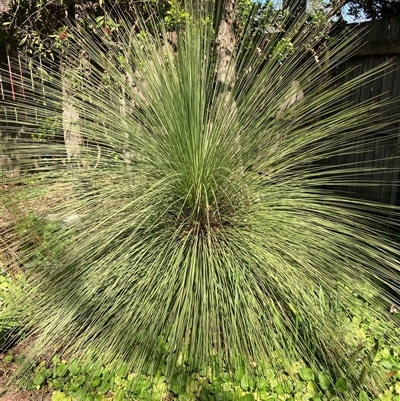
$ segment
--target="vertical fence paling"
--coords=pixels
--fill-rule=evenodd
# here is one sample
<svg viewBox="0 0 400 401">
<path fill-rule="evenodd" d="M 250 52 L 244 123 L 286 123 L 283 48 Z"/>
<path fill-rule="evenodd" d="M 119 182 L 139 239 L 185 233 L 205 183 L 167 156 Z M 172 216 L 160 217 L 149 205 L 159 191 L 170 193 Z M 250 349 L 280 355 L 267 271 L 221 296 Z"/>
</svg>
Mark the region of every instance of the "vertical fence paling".
<svg viewBox="0 0 400 401">
<path fill-rule="evenodd" d="M 12 98 L 15 102 L 15 98 L 14 85 L 13 76 L 10 59 L 8 52 L 7 53 L 7 61 L 9 74 L 10 82 L 10 86 Z"/>
<path fill-rule="evenodd" d="M 34 141 L 31 129 L 32 126 L 28 128 L 24 123 L 30 119 L 33 122 L 39 123 L 41 113 L 37 109 L 45 100 L 47 94 L 45 90 L 45 85 L 35 85 L 35 73 L 32 69 L 28 58 L 24 59 L 22 54 L 14 53 L 8 49 L 0 49 L 0 119 L 4 121 L 0 126 L 0 180 L 2 177 L 11 178 L 18 178 L 23 171 L 33 165 L 37 166 L 37 159 L 40 155 L 28 154 L 29 142 Z M 38 102 L 36 106 L 31 102 L 28 108 L 23 107 L 23 103 L 33 95 Z M 21 147 L 16 147 L 17 142 L 21 144 Z M 18 124 L 9 124 L 6 122 L 14 122 Z M 40 92 L 35 93 L 35 89 L 39 89 Z M 47 78 L 41 76 L 42 80 Z M 38 87 L 42 86 L 42 90 Z"/>
<path fill-rule="evenodd" d="M 19 70 L 21 82 L 21 90 L 23 99 L 25 99 L 24 82 L 23 76 L 21 63 L 20 54 L 18 54 L 18 60 Z"/>
<path fill-rule="evenodd" d="M 0 72 L 0 90 L 1 100 L 4 101 L 5 99 L 4 95 L 3 80 L 1 70 Z"/>
</svg>

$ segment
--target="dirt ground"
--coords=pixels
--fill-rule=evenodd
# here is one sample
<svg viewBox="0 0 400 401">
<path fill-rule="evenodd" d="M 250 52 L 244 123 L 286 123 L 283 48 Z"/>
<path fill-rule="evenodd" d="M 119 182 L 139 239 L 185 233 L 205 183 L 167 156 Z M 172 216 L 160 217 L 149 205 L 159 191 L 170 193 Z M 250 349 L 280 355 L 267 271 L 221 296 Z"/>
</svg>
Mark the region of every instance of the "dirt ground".
<svg viewBox="0 0 400 401">
<path fill-rule="evenodd" d="M 53 194 L 47 194 L 36 199 L 18 202 L 19 210 L 10 211 L 7 207 L 4 196 L 0 201 L 0 270 L 5 270 L 12 276 L 20 273 L 19 257 L 18 247 L 15 242 L 15 236 L 12 229 L 22 216 L 20 212 L 23 211 L 23 215 L 34 210 L 40 212 L 51 207 L 55 200 Z M 4 363 L 3 358 L 8 354 L 0 352 L 0 401 L 51 401 L 51 394 L 41 391 L 27 391 L 9 383 L 12 378 L 17 368 L 17 363 L 13 362 Z M 4 185 L 0 187 L 3 196 L 6 192 L 12 198 L 21 190 L 26 189 L 27 186 L 10 186 Z M 17 345 L 10 350 L 13 355 L 13 361 L 23 351 L 21 345 Z"/>
<path fill-rule="evenodd" d="M 17 367 L 17 363 L 15 362 L 4 363 L 3 358 L 8 354 L 3 352 L 0 356 L 0 401 L 51 401 L 51 394 L 45 391 L 27 391 L 18 387 L 9 383 L 13 377 L 16 371 Z M 13 349 L 9 350 L 12 352 L 14 360 L 23 351 L 21 345 L 16 345 Z"/>
<path fill-rule="evenodd" d="M 51 395 L 49 394 L 44 393 L 40 392 L 35 392 L 35 393 L 24 391 L 19 391 L 15 392 L 11 390 L 11 391 L 6 393 L 5 395 L 0 398 L 0 401 L 51 401 Z"/>
<path fill-rule="evenodd" d="M 12 276 L 19 274 L 21 265 L 19 252 L 18 248 L 19 242 L 13 229 L 26 218 L 30 212 L 34 212 L 35 215 L 40 216 L 45 214 L 57 204 L 59 194 L 62 190 L 51 188 L 44 190 L 41 188 L 40 194 L 34 194 L 34 185 L 19 184 L 21 185 L 0 185 L 0 270 L 4 270 Z M 28 194 L 20 198 L 20 193 Z"/>
</svg>

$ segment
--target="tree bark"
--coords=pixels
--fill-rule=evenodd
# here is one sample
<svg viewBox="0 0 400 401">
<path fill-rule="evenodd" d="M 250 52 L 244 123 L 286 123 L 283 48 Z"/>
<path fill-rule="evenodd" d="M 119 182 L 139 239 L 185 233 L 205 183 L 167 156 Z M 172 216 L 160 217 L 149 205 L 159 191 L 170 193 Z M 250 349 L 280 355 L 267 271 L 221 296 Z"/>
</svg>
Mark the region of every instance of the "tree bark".
<svg viewBox="0 0 400 401">
<path fill-rule="evenodd" d="M 220 14 L 220 21 L 218 27 L 216 39 L 216 50 L 217 54 L 216 67 L 216 77 L 218 94 L 217 99 L 218 104 L 217 108 L 220 112 L 219 118 L 223 118 L 219 123 L 227 126 L 226 128 L 229 132 L 237 122 L 237 105 L 231 91 L 235 83 L 236 77 L 235 53 L 236 41 L 235 29 L 236 17 L 236 10 L 237 0 L 224 0 L 221 5 Z M 234 140 L 233 146 L 235 155 L 241 159 L 241 139 L 238 135 Z M 242 170 L 245 167 L 241 166 Z"/>
<path fill-rule="evenodd" d="M 74 104 L 73 89 L 73 85 L 79 85 L 79 82 L 74 82 L 73 76 L 71 75 L 72 71 L 78 67 L 77 65 L 70 65 L 67 54 L 61 62 L 61 80 L 63 97 L 62 116 L 62 121 L 65 147 L 67 156 L 67 165 L 71 167 L 73 166 L 78 167 L 82 166 L 82 155 L 84 143 L 83 137 L 80 131 L 80 118 L 79 113 Z M 75 27 L 75 2 L 72 0 L 67 1 L 67 12 L 66 17 L 71 25 Z"/>
<path fill-rule="evenodd" d="M 62 82 L 63 102 L 63 116 L 62 123 L 63 125 L 64 139 L 67 157 L 67 162 L 68 166 L 80 166 L 80 162 L 82 150 L 84 143 L 83 138 L 80 132 L 79 121 L 79 113 L 74 104 L 74 99 L 72 94 L 72 90 L 73 83 L 68 73 L 69 69 L 65 64 L 62 68 L 61 78 Z"/>
<path fill-rule="evenodd" d="M 216 75 L 218 83 L 223 86 L 224 90 L 228 90 L 233 86 L 235 78 L 235 66 L 233 60 L 233 56 L 236 44 L 236 39 L 234 26 L 236 18 L 235 12 L 237 0 L 225 0 L 222 10 L 222 17 L 219 24 L 216 40 L 217 52 Z"/>
</svg>

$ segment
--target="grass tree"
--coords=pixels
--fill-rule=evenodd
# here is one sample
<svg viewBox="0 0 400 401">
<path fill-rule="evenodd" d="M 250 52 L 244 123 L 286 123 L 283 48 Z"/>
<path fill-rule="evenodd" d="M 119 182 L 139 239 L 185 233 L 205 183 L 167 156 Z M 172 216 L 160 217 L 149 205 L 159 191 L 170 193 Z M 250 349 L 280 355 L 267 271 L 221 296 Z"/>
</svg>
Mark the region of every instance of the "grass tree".
<svg viewBox="0 0 400 401">
<path fill-rule="evenodd" d="M 343 371 L 354 380 L 348 396 L 354 397 L 360 372 L 348 364 L 348 355 L 358 345 L 346 340 L 346 324 L 338 319 L 330 299 L 350 310 L 354 302 L 353 290 L 367 292 L 372 315 L 380 316 L 385 313 L 381 306 L 391 298 L 380 284 L 395 287 L 399 251 L 381 230 L 389 207 L 336 194 L 334 187 L 346 185 L 359 170 L 356 165 L 344 166 L 326 165 L 327 160 L 356 150 L 356 138 L 365 138 L 386 125 L 377 123 L 378 106 L 372 103 L 354 104 L 347 101 L 352 90 L 384 70 L 384 66 L 344 84 L 331 71 L 359 45 L 354 35 L 338 35 L 327 50 L 321 43 L 327 27 L 299 16 L 284 33 L 279 18 L 259 36 L 259 43 L 252 42 L 251 19 L 230 51 L 228 59 L 229 90 L 218 83 L 221 72 L 221 30 L 213 30 L 211 2 L 187 4 L 174 47 L 165 45 L 169 38 L 162 21 L 153 21 L 154 30 L 150 31 L 148 21 L 124 19 L 112 35 L 88 19 L 89 30 L 76 29 L 71 39 L 70 57 L 79 61 L 83 52 L 91 64 L 90 73 L 79 77 L 79 84 L 70 86 L 75 109 L 80 117 L 79 133 L 85 139 L 84 168 L 67 167 L 63 162 L 65 147 L 52 143 L 20 144 L 27 159 L 51 145 L 56 157 L 51 168 L 46 164 L 34 184 L 48 190 L 56 189 L 57 201 L 52 212 L 59 220 L 43 238 L 39 224 L 27 225 L 26 240 L 26 272 L 34 301 L 29 316 L 34 353 L 60 346 L 66 355 L 80 355 L 87 352 L 104 362 L 117 365 L 123 362 L 136 372 L 164 365 L 168 376 L 183 362 L 195 371 L 209 365 L 234 369 L 240 359 L 248 369 L 269 365 L 283 373 L 294 360 L 327 372 L 333 382 Z M 25 116 L 25 130 L 35 134 L 39 122 L 51 116 L 64 100 L 62 79 L 54 75 L 51 83 L 41 83 L 47 94 L 46 103 L 35 104 L 35 93 L 25 88 L 26 101 L 19 105 Z M 231 17 L 231 0 L 221 15 L 224 23 Z M 20 200 L 6 199 L 9 210 Z M 294 88 L 302 93 L 292 102 Z M 121 93 L 125 97 L 121 114 Z"/>
</svg>

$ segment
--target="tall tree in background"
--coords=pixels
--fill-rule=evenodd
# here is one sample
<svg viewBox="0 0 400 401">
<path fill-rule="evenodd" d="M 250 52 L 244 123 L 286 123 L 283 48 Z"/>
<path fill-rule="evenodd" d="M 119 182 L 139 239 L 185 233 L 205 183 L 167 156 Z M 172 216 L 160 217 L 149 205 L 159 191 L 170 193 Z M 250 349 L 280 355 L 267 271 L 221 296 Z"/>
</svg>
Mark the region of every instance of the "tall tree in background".
<svg viewBox="0 0 400 401">
<path fill-rule="evenodd" d="M 82 22 L 82 16 L 89 14 L 94 18 L 108 15 L 117 20 L 120 16 L 125 14 L 136 15 L 140 14 L 145 19 L 156 13 L 164 17 L 174 3 L 167 0 L 151 1 L 130 0 L 118 2 L 111 0 L 107 1 L 71 0 L 66 1 L 60 0 L 45 2 L 33 2 L 29 0 L 11 0 L 0 11 L 0 43 L 6 43 L 20 46 L 20 50 L 27 50 L 31 55 L 58 53 L 57 47 L 57 33 L 63 41 L 66 27 L 77 22 Z"/>
<path fill-rule="evenodd" d="M 305 11 L 307 7 L 307 0 L 284 0 L 282 6 L 283 9 L 289 9 L 290 13 L 294 15 L 300 14 L 301 13 Z"/>
<path fill-rule="evenodd" d="M 292 15 L 296 15 L 306 10 L 319 9 L 319 10 L 326 9 L 328 13 L 334 10 L 338 10 L 342 9 L 342 13 L 349 15 L 357 19 L 363 18 L 374 20 L 396 17 L 400 16 L 400 0 L 332 0 L 328 1 L 320 0 L 283 0 L 283 8 L 289 10 Z"/>
<path fill-rule="evenodd" d="M 400 0 L 354 0 L 348 2 L 349 10 L 349 14 L 357 18 L 363 15 L 369 19 L 375 20 L 387 18 L 398 17 L 400 16 Z"/>
</svg>

